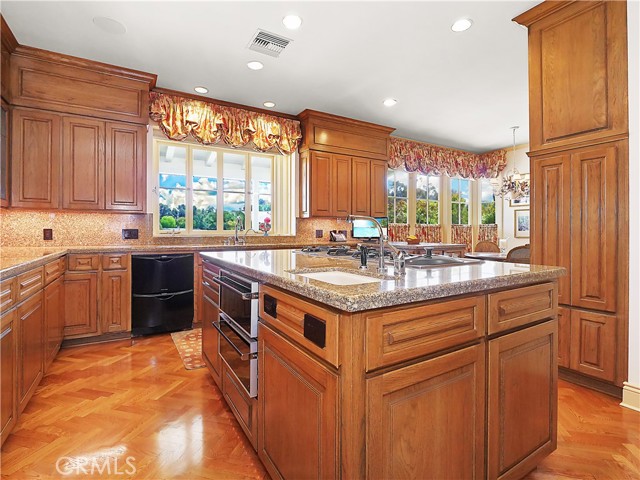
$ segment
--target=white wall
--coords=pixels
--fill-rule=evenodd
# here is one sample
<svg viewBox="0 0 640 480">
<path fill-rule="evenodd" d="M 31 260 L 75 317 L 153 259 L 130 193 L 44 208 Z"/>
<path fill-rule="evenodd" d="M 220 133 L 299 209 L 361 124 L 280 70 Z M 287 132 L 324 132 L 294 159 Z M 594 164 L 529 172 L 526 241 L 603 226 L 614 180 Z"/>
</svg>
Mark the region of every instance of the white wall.
<svg viewBox="0 0 640 480">
<path fill-rule="evenodd" d="M 507 250 L 514 247 L 530 243 L 530 238 L 515 238 L 514 223 L 514 210 L 524 210 L 530 207 L 524 205 L 511 207 L 508 199 L 497 199 L 501 206 L 501 212 L 499 207 L 496 212 L 500 238 L 507 238 Z M 507 153 L 507 165 L 503 173 L 506 174 L 512 171 L 515 166 L 520 173 L 529 173 L 529 159 L 526 153 L 529 148 L 527 143 L 522 145 L 516 145 L 515 153 L 511 147 Z"/>
<path fill-rule="evenodd" d="M 628 382 L 632 388 L 625 388 L 622 402 L 640 409 L 640 251 L 638 247 L 640 236 L 640 69 L 639 65 L 640 53 L 640 4 L 636 1 L 628 1 L 628 22 L 629 114 L 629 236 L 630 240 L 629 271 L 629 351 Z"/>
</svg>

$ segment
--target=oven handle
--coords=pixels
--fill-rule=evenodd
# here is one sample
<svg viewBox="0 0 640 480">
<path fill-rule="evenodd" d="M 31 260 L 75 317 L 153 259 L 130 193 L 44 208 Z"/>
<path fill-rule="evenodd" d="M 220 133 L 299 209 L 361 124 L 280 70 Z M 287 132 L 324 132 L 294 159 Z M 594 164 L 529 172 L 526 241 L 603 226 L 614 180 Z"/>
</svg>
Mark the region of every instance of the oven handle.
<svg viewBox="0 0 640 480">
<path fill-rule="evenodd" d="M 219 276 L 218 278 L 208 277 L 208 280 L 211 280 L 219 286 L 223 286 L 231 290 L 240 295 L 243 300 L 251 300 L 260 298 L 258 292 L 248 292 L 250 293 L 243 292 L 226 282 L 224 282 Z"/>
<path fill-rule="evenodd" d="M 245 361 L 257 358 L 257 353 L 243 353 L 222 330 L 220 326 L 215 322 L 211 322 L 213 326 L 224 338 L 232 347 L 236 352 L 239 355 L 240 359 Z"/>
</svg>

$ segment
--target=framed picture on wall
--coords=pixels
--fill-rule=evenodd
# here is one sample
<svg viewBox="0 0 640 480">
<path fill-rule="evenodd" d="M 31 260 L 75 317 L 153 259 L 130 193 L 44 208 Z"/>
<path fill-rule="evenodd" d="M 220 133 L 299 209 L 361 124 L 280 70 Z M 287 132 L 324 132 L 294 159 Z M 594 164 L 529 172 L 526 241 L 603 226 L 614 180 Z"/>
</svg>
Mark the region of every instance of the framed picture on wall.
<svg viewBox="0 0 640 480">
<path fill-rule="evenodd" d="M 518 210 L 514 211 L 514 238 L 530 238 L 530 212 L 527 208 L 526 210 Z"/>
<path fill-rule="evenodd" d="M 528 196 L 525 196 L 513 199 L 510 198 L 509 202 L 509 206 L 512 207 L 529 206 L 530 202 L 530 197 Z"/>
</svg>

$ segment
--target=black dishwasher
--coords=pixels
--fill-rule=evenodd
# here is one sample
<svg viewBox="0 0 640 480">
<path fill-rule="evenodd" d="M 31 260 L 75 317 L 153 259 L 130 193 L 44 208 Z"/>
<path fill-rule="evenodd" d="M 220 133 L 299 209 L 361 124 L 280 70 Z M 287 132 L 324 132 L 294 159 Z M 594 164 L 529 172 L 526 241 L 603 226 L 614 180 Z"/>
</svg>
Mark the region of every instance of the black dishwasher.
<svg viewBox="0 0 640 480">
<path fill-rule="evenodd" d="M 191 328 L 194 314 L 194 266 L 192 254 L 175 254 L 173 255 L 132 255 L 132 335 L 135 336 L 176 331 Z"/>
</svg>

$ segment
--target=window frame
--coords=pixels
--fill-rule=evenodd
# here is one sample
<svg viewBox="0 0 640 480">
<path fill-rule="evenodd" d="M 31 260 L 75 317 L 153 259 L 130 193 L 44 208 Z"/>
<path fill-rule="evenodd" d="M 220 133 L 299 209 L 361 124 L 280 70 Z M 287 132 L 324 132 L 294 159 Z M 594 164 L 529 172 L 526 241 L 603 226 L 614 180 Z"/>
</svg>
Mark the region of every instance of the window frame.
<svg viewBox="0 0 640 480">
<path fill-rule="evenodd" d="M 478 198 L 479 212 L 478 225 L 490 225 L 497 224 L 498 213 L 497 212 L 498 204 L 493 186 L 490 179 L 486 178 L 482 178 L 477 180 L 478 184 Z M 492 204 L 494 205 L 494 222 L 490 223 L 483 223 L 483 206 L 486 204 Z M 491 202 L 482 202 L 483 185 L 487 184 L 493 192 L 493 201 Z"/>
<path fill-rule="evenodd" d="M 224 230 L 224 152 L 245 155 L 245 190 L 244 194 L 245 210 L 245 224 L 247 216 L 247 207 L 252 208 L 252 160 L 252 156 L 271 159 L 271 221 L 272 229 L 268 235 L 296 235 L 289 215 L 296 215 L 292 212 L 278 212 L 278 201 L 287 196 L 277 190 L 285 187 L 289 193 L 289 186 L 281 186 L 276 183 L 276 164 L 278 159 L 282 158 L 284 162 L 290 162 L 292 157 L 271 153 L 263 153 L 248 149 L 225 148 L 219 145 L 203 145 L 195 142 L 179 141 L 158 137 L 154 134 L 153 139 L 152 183 L 151 195 L 153 232 L 153 237 L 173 236 L 196 237 L 205 237 L 228 236 L 233 234 L 234 230 Z M 159 180 L 160 170 L 160 149 L 162 145 L 184 148 L 186 152 L 185 171 L 186 176 L 185 197 L 185 228 L 161 229 L 159 216 L 160 204 L 159 198 L 160 184 Z M 215 151 L 217 155 L 216 164 L 216 230 L 193 229 L 193 214 L 194 196 L 193 179 L 194 173 L 193 150 Z M 296 175 L 292 164 L 286 178 Z M 277 225 L 283 226 L 282 231 L 277 230 Z M 257 184 L 255 195 L 259 196 Z M 245 225 L 246 231 L 252 225 Z M 285 207 L 290 202 L 282 202 Z M 252 235 L 262 235 L 261 231 Z M 212 192 L 213 190 L 196 190 Z M 285 231 L 288 225 L 290 231 Z"/>
<path fill-rule="evenodd" d="M 449 180 L 449 203 L 451 215 L 449 217 L 451 221 L 449 225 L 474 225 L 473 220 L 473 185 L 472 183 L 475 179 L 471 179 L 459 177 L 447 177 Z M 466 202 L 461 200 L 455 201 L 453 199 L 453 190 L 452 186 L 454 181 L 458 181 L 458 187 L 459 191 L 462 191 L 462 182 L 468 182 L 468 198 Z M 462 205 L 466 205 L 467 209 L 467 223 L 460 223 L 461 219 Z M 453 205 L 458 204 L 458 223 L 453 222 L 452 216 L 453 214 Z"/>
<path fill-rule="evenodd" d="M 437 175 L 425 175 L 418 172 L 413 173 L 415 179 L 413 183 L 415 195 L 415 208 L 413 213 L 414 223 L 414 227 L 418 225 L 440 225 L 441 221 L 442 183 L 443 176 Z M 417 183 L 419 177 L 425 177 L 427 180 L 427 199 L 418 199 L 417 194 Z M 417 219 L 418 211 L 418 200 L 426 200 L 426 215 L 427 223 L 418 223 Z M 429 188 L 432 179 L 436 179 L 438 184 L 438 200 L 431 200 L 429 197 Z M 429 207 L 431 203 L 435 203 L 437 206 L 437 223 L 429 223 Z"/>
</svg>

